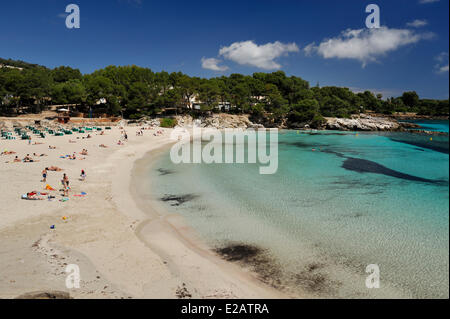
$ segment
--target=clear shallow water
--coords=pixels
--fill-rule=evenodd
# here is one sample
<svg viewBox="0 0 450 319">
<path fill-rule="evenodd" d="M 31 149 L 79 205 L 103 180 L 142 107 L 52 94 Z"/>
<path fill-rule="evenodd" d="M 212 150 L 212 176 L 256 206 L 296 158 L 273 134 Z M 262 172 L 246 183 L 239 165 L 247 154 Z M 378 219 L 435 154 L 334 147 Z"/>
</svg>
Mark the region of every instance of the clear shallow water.
<svg viewBox="0 0 450 319">
<path fill-rule="evenodd" d="M 449 121 L 447 120 L 416 120 L 412 121 L 406 121 L 408 122 L 417 124 L 421 126 L 422 127 L 421 129 L 433 131 L 444 132 L 449 133 Z"/>
<path fill-rule="evenodd" d="M 148 173 L 155 187 L 150 192 L 157 198 L 172 195 L 194 194 L 195 198 L 178 206 L 171 206 L 172 202 L 163 203 L 169 212 L 178 212 L 215 248 L 231 243 L 249 243 L 267 250 L 282 286 L 326 297 L 366 298 L 413 297 L 419 298 L 448 297 L 449 267 L 449 189 L 448 185 L 449 171 L 448 136 L 428 141 L 419 136 L 390 133 L 381 135 L 331 132 L 320 132 L 313 134 L 285 131 L 279 134 L 279 168 L 275 175 L 260 175 L 257 164 L 172 164 L 168 154 L 161 157 Z M 380 266 L 381 288 L 368 290 L 365 286 L 365 269 L 368 264 L 376 264 Z M 432 148 L 439 144 L 439 152 Z M 166 170 L 164 175 L 158 169 Z"/>
</svg>

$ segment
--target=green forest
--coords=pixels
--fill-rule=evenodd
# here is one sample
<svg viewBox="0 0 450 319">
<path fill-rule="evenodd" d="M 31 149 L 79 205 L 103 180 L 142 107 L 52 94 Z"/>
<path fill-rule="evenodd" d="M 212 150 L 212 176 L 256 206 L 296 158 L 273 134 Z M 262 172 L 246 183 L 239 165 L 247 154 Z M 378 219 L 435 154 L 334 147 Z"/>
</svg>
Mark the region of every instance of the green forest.
<svg viewBox="0 0 450 319">
<path fill-rule="evenodd" d="M 158 114 L 167 109 L 175 110 L 178 114 L 195 112 L 189 108 L 191 99 L 195 96 L 201 102 L 196 113 L 209 112 L 219 112 L 218 106 L 227 101 L 233 106 L 226 112 L 239 114 L 244 113 L 250 114 L 256 120 L 278 123 L 285 119 L 289 122 L 295 123 L 306 122 L 318 125 L 324 121 L 323 117 L 348 117 L 352 114 L 370 111 L 386 114 L 397 112 L 414 112 L 420 115 L 449 116 L 449 100 L 420 99 L 416 92 L 406 92 L 398 97 L 385 99 L 368 91 L 356 94 L 347 88 L 330 86 L 322 87 L 318 85 L 311 87 L 307 81 L 295 76 L 288 76 L 282 71 L 249 75 L 234 74 L 207 79 L 189 76 L 180 72 L 154 72 L 149 69 L 136 66 L 110 66 L 92 73 L 83 75 L 79 70 L 64 66 L 51 69 L 26 62 L 0 59 L 0 114 L 11 116 L 22 113 L 38 113 L 53 105 L 75 104 L 81 110 L 100 108 L 108 115 L 134 119 Z M 99 99 L 106 103 L 98 105 Z"/>
</svg>

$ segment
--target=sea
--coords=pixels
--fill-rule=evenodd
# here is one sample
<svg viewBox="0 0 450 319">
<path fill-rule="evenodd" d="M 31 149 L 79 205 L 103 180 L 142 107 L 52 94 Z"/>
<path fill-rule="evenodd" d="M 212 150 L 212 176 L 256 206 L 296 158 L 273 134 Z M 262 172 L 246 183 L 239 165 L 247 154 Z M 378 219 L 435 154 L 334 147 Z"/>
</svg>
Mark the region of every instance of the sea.
<svg viewBox="0 0 450 319">
<path fill-rule="evenodd" d="M 147 194 L 160 202 L 166 213 L 180 214 L 188 225 L 194 229 L 205 242 L 222 257 L 255 271 L 261 280 L 283 291 L 313 298 L 449 298 L 449 135 L 427 135 L 414 133 L 313 131 L 281 130 L 278 134 L 278 169 L 274 175 L 260 175 L 259 164 L 174 164 L 168 151 L 157 158 L 148 168 L 145 176 L 151 180 Z M 427 121 L 418 123 L 430 130 L 449 132 L 449 121 Z"/>
</svg>

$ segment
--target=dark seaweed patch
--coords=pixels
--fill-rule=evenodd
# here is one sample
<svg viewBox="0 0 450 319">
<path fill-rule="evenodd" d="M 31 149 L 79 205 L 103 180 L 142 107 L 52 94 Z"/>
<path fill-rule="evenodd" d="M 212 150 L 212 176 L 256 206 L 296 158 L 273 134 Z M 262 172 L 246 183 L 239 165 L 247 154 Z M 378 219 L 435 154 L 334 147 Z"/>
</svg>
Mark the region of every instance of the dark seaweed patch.
<svg viewBox="0 0 450 319">
<path fill-rule="evenodd" d="M 283 145 L 296 147 L 301 148 L 317 148 L 328 147 L 331 145 L 325 144 L 319 144 L 315 143 L 315 144 L 303 142 L 302 141 L 288 142 L 281 141 L 280 140 L 279 145 Z"/>
<path fill-rule="evenodd" d="M 418 141 L 409 140 L 393 138 L 389 138 L 393 141 L 411 145 L 416 146 L 421 148 L 425 148 L 433 150 L 441 153 L 448 154 L 449 154 L 449 150 L 448 143 L 438 143 Z"/>
<path fill-rule="evenodd" d="M 435 184 L 441 184 L 445 181 L 433 180 L 419 177 L 407 174 L 402 173 L 388 168 L 382 165 L 372 161 L 357 158 L 347 157 L 342 166 L 343 168 L 348 170 L 353 171 L 360 173 L 368 173 L 379 174 L 389 176 L 396 178 L 401 179 L 412 181 L 428 183 Z"/>
<path fill-rule="evenodd" d="M 182 299 L 188 299 L 192 298 L 192 295 L 188 290 L 185 283 L 182 283 L 182 284 L 181 288 L 179 285 L 176 291 L 176 294 L 177 298 Z"/>
<path fill-rule="evenodd" d="M 391 140 L 395 142 L 402 143 L 415 146 L 419 148 L 433 150 L 445 154 L 449 154 L 449 143 L 448 134 L 433 135 L 418 133 L 400 133 L 398 134 L 388 134 L 387 137 Z"/>
<path fill-rule="evenodd" d="M 232 243 L 219 248 L 215 248 L 215 252 L 227 261 L 234 262 L 248 267 L 257 274 L 259 279 L 263 282 L 277 289 L 288 291 L 295 291 L 303 293 L 305 290 L 319 294 L 331 294 L 336 292 L 341 283 L 331 280 L 323 269 L 327 266 L 325 264 L 316 262 L 306 265 L 302 271 L 298 272 L 282 271 L 283 267 L 279 265 L 277 261 L 266 250 L 256 246 L 240 243 Z"/>
<path fill-rule="evenodd" d="M 328 288 L 327 281 L 327 277 L 323 274 L 319 273 L 303 272 L 301 273 L 296 275 L 296 283 L 309 291 L 316 292 L 316 293 L 320 292 L 324 292 L 329 289 Z"/>
<path fill-rule="evenodd" d="M 337 156 L 342 158 L 346 158 L 347 157 L 343 154 L 342 153 L 330 150 L 323 150 L 320 152 L 331 154 L 333 154 Z"/>
<path fill-rule="evenodd" d="M 160 177 L 161 176 L 172 174 L 175 172 L 172 170 L 161 168 L 160 168 L 156 170 L 160 173 Z"/>
<path fill-rule="evenodd" d="M 171 205 L 172 206 L 179 206 L 198 197 L 198 195 L 192 194 L 187 194 L 183 195 L 166 195 L 160 199 L 165 202 L 172 202 Z"/>
<path fill-rule="evenodd" d="M 372 161 L 368 160 L 350 157 L 346 156 L 342 153 L 330 150 L 323 150 L 322 152 L 333 154 L 341 158 L 346 158 L 342 165 L 343 168 L 351 171 L 355 171 L 359 173 L 369 173 L 378 174 L 411 181 L 421 182 L 440 185 L 444 186 L 448 185 L 448 181 L 442 180 L 435 180 L 423 178 L 399 172 L 388 168 L 382 165 Z"/>
<path fill-rule="evenodd" d="M 267 251 L 256 246 L 239 243 L 232 243 L 220 248 L 216 248 L 215 251 L 218 254 L 224 259 L 231 262 L 235 262 L 250 267 L 258 276 L 260 280 L 273 287 L 278 288 L 282 288 L 282 283 L 281 279 L 282 275 L 281 268 L 272 257 L 271 258 Z"/>
<path fill-rule="evenodd" d="M 364 214 L 359 212 L 357 213 L 355 213 L 342 215 L 342 217 L 351 218 L 359 218 L 364 216 Z"/>
<path fill-rule="evenodd" d="M 249 262 L 253 258 L 262 252 L 262 249 L 255 246 L 248 245 L 242 244 L 232 244 L 234 245 L 229 245 L 225 247 L 216 249 L 216 252 L 220 254 L 222 257 L 228 261 L 232 261 L 233 262 L 238 261 Z"/>
<path fill-rule="evenodd" d="M 337 289 L 341 284 L 337 282 L 330 280 L 328 276 L 321 270 L 326 266 L 323 264 L 316 263 L 312 263 L 307 265 L 304 270 L 299 273 L 294 275 L 295 283 L 310 292 L 324 294 L 322 293 L 330 294 L 335 293 Z"/>
<path fill-rule="evenodd" d="M 375 182 L 368 182 L 363 180 L 338 177 L 339 179 L 330 183 L 331 185 L 335 185 L 336 186 L 330 189 L 334 189 L 336 188 L 343 189 L 353 189 L 357 188 L 360 189 L 377 187 L 382 189 L 388 186 L 389 184 L 390 183 L 377 181 Z"/>
<path fill-rule="evenodd" d="M 324 264 L 318 263 L 312 263 L 308 265 L 307 266 L 307 270 L 311 272 L 312 271 L 314 271 L 320 269 L 324 267 Z"/>
<path fill-rule="evenodd" d="M 306 134 L 312 136 L 320 135 L 327 136 L 339 136 L 350 135 L 352 134 L 340 133 L 328 133 L 320 132 L 322 133 L 312 132 L 305 132 L 301 134 Z"/>
</svg>

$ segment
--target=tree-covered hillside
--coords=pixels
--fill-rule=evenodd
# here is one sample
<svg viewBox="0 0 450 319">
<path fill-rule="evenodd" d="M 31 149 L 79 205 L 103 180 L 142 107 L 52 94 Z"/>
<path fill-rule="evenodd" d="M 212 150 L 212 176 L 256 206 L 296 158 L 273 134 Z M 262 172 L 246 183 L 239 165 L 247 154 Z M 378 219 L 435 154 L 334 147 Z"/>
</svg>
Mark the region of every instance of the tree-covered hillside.
<svg viewBox="0 0 450 319">
<path fill-rule="evenodd" d="M 406 92 L 400 97 L 383 100 L 381 95 L 376 95 L 368 91 L 356 94 L 347 88 L 335 87 L 310 87 L 308 82 L 296 76 L 287 77 L 283 71 L 271 73 L 255 73 L 251 75 L 234 74 L 208 79 L 192 77 L 182 73 L 153 72 L 149 69 L 135 66 L 110 66 L 83 76 L 79 70 L 64 66 L 53 69 L 18 61 L 0 59 L 0 63 L 23 69 L 0 67 L 0 112 L 4 114 L 15 114 L 19 112 L 40 112 L 50 105 L 75 104 L 80 110 L 100 108 L 109 115 L 122 115 L 127 118 L 138 118 L 145 115 L 152 115 L 168 108 L 175 109 L 179 112 L 190 112 L 194 100 L 200 112 L 210 111 L 217 112 L 221 106 L 230 105 L 229 113 L 250 113 L 254 119 L 277 124 L 287 119 L 288 123 L 310 123 L 318 125 L 323 121 L 323 117 L 348 117 L 352 114 L 369 110 L 380 113 L 390 114 L 394 112 L 414 112 L 425 115 L 449 115 L 449 100 L 436 100 L 422 99 L 414 92 Z"/>
</svg>

